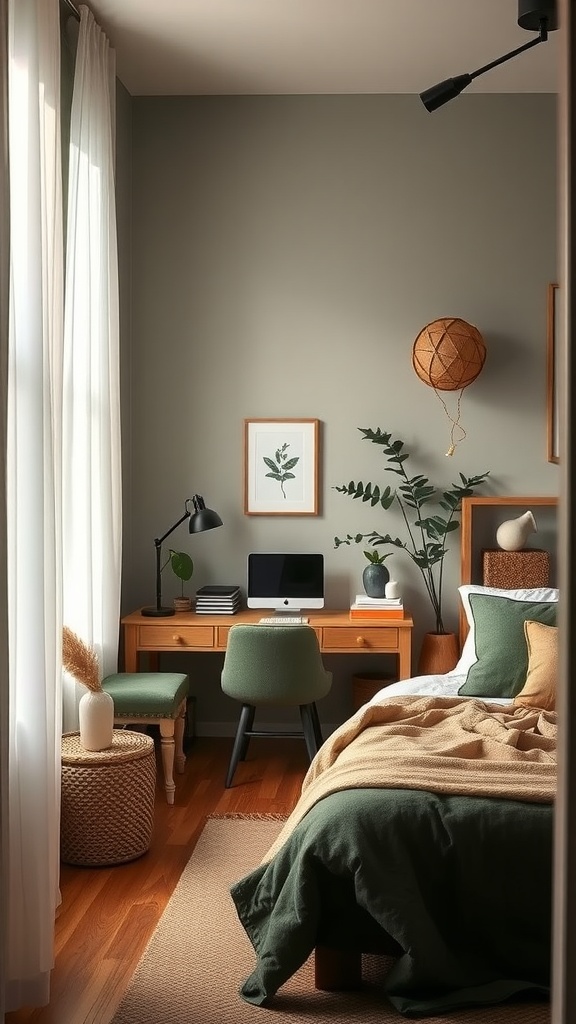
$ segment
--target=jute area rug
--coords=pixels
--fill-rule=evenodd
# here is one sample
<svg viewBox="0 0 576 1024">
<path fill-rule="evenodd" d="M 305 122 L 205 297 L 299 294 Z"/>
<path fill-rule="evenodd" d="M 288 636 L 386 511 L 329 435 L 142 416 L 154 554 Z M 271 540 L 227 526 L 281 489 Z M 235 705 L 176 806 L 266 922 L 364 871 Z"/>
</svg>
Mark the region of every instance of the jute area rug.
<svg viewBox="0 0 576 1024">
<path fill-rule="evenodd" d="M 254 1007 L 241 1000 L 237 989 L 254 967 L 255 954 L 238 920 L 229 892 L 229 886 L 257 865 L 279 832 L 281 822 L 267 818 L 209 818 L 191 857 L 149 943 L 132 980 L 111 1024 L 273 1024 L 289 1019 L 290 1024 L 308 1024 L 325 1020 L 335 1024 L 401 1024 L 407 1020 L 391 1006 L 380 986 L 387 965 L 383 958 L 367 957 L 364 964 L 365 987 L 355 994 L 315 991 L 312 957 L 277 994 L 269 1008 Z M 549 1024 L 550 1014 L 548 1005 L 522 1002 L 428 1018 L 434 1024 Z"/>
</svg>

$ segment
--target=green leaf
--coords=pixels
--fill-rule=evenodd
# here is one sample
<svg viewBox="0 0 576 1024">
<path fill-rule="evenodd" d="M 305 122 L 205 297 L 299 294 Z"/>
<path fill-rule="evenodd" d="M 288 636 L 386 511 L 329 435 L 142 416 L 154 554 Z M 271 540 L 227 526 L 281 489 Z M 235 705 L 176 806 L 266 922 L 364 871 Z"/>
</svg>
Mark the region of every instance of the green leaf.
<svg viewBox="0 0 576 1024">
<path fill-rule="evenodd" d="M 275 471 L 277 470 L 277 466 L 275 462 L 271 459 L 267 457 L 263 457 L 263 460 L 268 467 L 272 470 Z"/>
<path fill-rule="evenodd" d="M 179 579 L 185 582 L 189 580 L 193 573 L 193 562 L 191 558 L 187 553 L 174 551 L 170 548 L 170 564 L 173 572 Z"/>
<path fill-rule="evenodd" d="M 299 461 L 299 457 L 295 457 L 288 460 L 284 463 L 283 470 L 290 470 L 294 468 Z"/>
</svg>

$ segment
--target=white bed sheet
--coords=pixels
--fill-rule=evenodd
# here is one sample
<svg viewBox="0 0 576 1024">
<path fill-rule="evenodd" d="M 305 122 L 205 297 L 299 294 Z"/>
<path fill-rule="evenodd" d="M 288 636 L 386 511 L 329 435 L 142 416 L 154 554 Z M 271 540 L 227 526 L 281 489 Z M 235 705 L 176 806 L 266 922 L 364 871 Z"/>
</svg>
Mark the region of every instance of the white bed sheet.
<svg viewBox="0 0 576 1024">
<path fill-rule="evenodd" d="M 418 676 L 387 685 L 380 690 L 366 703 L 371 704 L 383 703 L 389 698 L 397 696 L 408 695 L 451 697 L 458 696 L 458 691 L 466 678 L 465 674 L 448 673 L 440 675 L 428 675 Z M 485 703 L 508 705 L 512 704 L 512 698 L 500 698 L 490 697 Z M 462 699 L 473 699 L 466 696 L 462 695 Z"/>
</svg>

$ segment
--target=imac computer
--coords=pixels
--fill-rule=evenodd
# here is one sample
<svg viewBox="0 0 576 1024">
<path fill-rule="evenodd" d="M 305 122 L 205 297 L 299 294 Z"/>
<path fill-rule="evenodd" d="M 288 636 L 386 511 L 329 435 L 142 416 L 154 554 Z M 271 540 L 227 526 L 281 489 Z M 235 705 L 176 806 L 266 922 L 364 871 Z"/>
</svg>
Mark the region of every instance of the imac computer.
<svg viewBox="0 0 576 1024">
<path fill-rule="evenodd" d="M 308 609 L 320 609 L 324 607 L 324 555 L 316 553 L 293 553 L 259 552 L 248 554 L 247 579 L 247 607 L 255 609 L 269 609 L 277 615 L 296 613 Z"/>
</svg>

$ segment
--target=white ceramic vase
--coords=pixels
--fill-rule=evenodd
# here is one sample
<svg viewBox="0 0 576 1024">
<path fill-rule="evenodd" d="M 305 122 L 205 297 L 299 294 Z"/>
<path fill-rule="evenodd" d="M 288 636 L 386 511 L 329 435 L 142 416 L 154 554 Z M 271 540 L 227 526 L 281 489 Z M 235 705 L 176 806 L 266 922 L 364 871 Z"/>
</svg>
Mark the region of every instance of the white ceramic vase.
<svg viewBox="0 0 576 1024">
<path fill-rule="evenodd" d="M 400 589 L 398 581 L 392 579 L 386 584 L 385 591 L 385 597 L 389 599 L 398 599 L 400 596 Z"/>
<path fill-rule="evenodd" d="M 81 746 L 90 751 L 99 751 L 111 747 L 113 742 L 114 714 L 114 701 L 110 694 L 104 691 L 87 691 L 81 698 L 79 704 L 79 720 L 80 742 Z"/>
<path fill-rule="evenodd" d="M 537 526 L 533 515 L 531 511 L 527 511 L 516 518 L 505 521 L 499 526 L 496 532 L 496 539 L 500 548 L 507 551 L 517 551 L 523 548 L 530 533 L 537 531 Z"/>
</svg>

